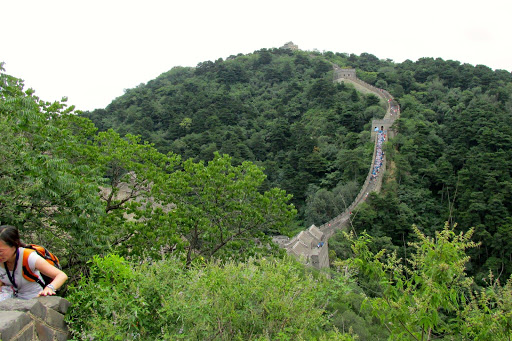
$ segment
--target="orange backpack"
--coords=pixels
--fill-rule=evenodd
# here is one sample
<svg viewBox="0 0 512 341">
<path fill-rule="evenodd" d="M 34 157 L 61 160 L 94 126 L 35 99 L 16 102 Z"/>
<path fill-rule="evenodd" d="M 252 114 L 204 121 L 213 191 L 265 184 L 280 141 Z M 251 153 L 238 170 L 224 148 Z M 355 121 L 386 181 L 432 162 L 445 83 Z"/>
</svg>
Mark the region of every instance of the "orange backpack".
<svg viewBox="0 0 512 341">
<path fill-rule="evenodd" d="M 32 272 L 28 264 L 28 260 L 29 256 L 32 252 L 35 252 L 49 263 L 59 269 L 61 268 L 58 258 L 53 254 L 45 248 L 39 245 L 33 244 L 27 244 L 24 250 L 23 256 L 22 269 L 23 277 L 27 280 L 31 282 L 36 282 L 42 286 L 42 289 L 53 280 L 53 279 L 41 273 L 43 280 L 42 282 L 37 275 Z"/>
</svg>

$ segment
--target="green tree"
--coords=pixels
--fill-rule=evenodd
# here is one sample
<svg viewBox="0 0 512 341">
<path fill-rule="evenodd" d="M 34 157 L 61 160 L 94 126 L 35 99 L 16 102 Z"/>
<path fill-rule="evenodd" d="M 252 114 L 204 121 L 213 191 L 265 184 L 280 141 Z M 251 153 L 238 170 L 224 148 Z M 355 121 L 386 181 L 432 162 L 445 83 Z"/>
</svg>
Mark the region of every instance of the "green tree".
<svg viewBox="0 0 512 341">
<path fill-rule="evenodd" d="M 91 144 L 94 149 L 89 155 L 91 164 L 96 164 L 106 180 L 100 191 L 100 196 L 106 215 L 102 223 L 110 240 L 110 244 L 122 254 L 140 257 L 145 256 L 157 257 L 166 248 L 180 246 L 181 242 L 177 234 L 175 224 L 170 213 L 173 207 L 172 199 L 164 190 L 169 184 L 170 175 L 181 160 L 174 154 L 165 155 L 160 153 L 151 144 L 141 143 L 140 138 L 129 134 L 122 138 L 113 129 L 97 134 Z"/>
<path fill-rule="evenodd" d="M 182 163 L 183 169 L 173 173 L 168 186 L 164 191 L 171 194 L 176 206 L 171 215 L 176 219 L 178 232 L 186 238 L 188 243 L 187 264 L 199 257 L 209 258 L 214 256 L 222 258 L 244 259 L 258 253 L 265 253 L 271 243 L 269 235 L 277 233 L 289 224 L 296 212 L 292 204 L 287 204 L 291 197 L 282 190 L 275 188 L 260 194 L 259 189 L 265 178 L 262 170 L 250 162 L 244 162 L 238 166 L 232 166 L 230 156 L 215 153 L 214 159 L 207 164 L 201 161 L 196 163 L 189 159 Z"/>
<path fill-rule="evenodd" d="M 93 166 L 82 164 L 79 157 L 85 147 L 83 139 L 96 129 L 87 121 L 73 115 L 73 107 L 67 108 L 63 102 L 47 103 L 33 95 L 34 91 L 30 89 L 23 91 L 23 82 L 16 78 L 0 72 L 0 126 L 2 133 L 0 137 L 0 219 L 3 224 L 11 224 L 19 227 L 25 240 L 40 243 L 57 252 L 65 268 L 84 263 L 91 255 L 102 251 L 108 246 L 100 222 L 105 214 L 98 197 L 98 185 L 103 179 Z"/>
</svg>

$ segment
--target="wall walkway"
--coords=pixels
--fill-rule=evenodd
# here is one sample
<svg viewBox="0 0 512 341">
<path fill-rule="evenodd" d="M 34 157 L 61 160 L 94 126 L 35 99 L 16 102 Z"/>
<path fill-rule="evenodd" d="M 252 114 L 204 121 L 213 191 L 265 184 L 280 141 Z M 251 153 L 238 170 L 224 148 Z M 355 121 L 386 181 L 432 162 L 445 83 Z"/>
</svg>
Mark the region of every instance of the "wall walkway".
<svg viewBox="0 0 512 341">
<path fill-rule="evenodd" d="M 350 225 L 351 212 L 361 203 L 364 202 L 371 192 L 379 192 L 381 188 L 383 175 L 386 169 L 386 160 L 385 155 L 382 150 L 382 144 L 388 138 L 394 136 L 394 132 L 391 128 L 395 120 L 399 117 L 400 111 L 399 105 L 387 90 L 380 89 L 361 80 L 356 77 L 354 69 L 344 70 L 333 64 L 335 82 L 348 82 L 353 84 L 358 88 L 362 88 L 371 92 L 382 98 L 387 102 L 388 106 L 384 119 L 372 121 L 372 136 L 375 140 L 374 150 L 371 165 L 365 181 L 359 193 L 349 207 L 341 214 L 324 224 L 318 227 L 313 225 L 306 230 L 291 238 L 284 236 L 277 236 L 273 238 L 277 244 L 286 249 L 288 253 L 293 255 L 300 259 L 305 263 L 316 268 L 324 268 L 329 267 L 328 250 L 328 239 L 335 234 L 336 231 L 343 229 Z"/>
</svg>

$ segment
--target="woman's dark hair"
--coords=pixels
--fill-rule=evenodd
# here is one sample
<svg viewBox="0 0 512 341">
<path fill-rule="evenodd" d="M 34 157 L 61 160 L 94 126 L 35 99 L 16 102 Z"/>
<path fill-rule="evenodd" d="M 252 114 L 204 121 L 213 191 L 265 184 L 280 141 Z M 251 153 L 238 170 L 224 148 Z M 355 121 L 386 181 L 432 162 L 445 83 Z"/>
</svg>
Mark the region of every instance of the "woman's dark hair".
<svg viewBox="0 0 512 341">
<path fill-rule="evenodd" d="M 18 229 L 16 227 L 9 225 L 1 225 L 0 228 L 0 240 L 4 241 L 8 246 L 18 248 L 24 245 L 20 240 Z"/>
</svg>

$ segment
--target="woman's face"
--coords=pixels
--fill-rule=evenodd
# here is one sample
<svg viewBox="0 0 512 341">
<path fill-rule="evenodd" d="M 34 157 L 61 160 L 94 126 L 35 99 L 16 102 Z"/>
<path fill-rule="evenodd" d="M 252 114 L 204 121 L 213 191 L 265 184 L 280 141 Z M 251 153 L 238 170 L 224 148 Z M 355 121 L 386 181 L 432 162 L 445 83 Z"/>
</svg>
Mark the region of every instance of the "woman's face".
<svg viewBox="0 0 512 341">
<path fill-rule="evenodd" d="M 0 240 L 0 263 L 3 263 L 15 257 L 16 247 L 12 247 L 7 245 L 3 240 Z"/>
</svg>

